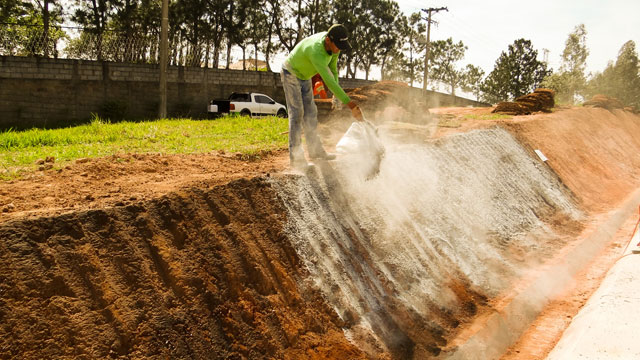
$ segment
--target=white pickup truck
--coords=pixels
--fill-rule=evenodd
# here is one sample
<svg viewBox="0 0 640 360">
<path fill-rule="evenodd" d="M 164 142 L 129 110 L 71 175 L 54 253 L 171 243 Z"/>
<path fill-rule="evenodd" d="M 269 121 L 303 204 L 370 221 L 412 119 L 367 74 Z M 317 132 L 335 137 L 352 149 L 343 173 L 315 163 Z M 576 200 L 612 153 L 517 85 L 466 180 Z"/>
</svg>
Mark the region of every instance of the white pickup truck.
<svg viewBox="0 0 640 360">
<path fill-rule="evenodd" d="M 208 106 L 208 112 L 210 115 L 217 116 L 229 113 L 238 113 L 241 115 L 253 117 L 272 116 L 287 117 L 287 112 L 286 108 L 283 104 L 278 103 L 268 96 L 260 93 L 237 93 L 233 92 L 227 100 L 212 100 Z"/>
</svg>

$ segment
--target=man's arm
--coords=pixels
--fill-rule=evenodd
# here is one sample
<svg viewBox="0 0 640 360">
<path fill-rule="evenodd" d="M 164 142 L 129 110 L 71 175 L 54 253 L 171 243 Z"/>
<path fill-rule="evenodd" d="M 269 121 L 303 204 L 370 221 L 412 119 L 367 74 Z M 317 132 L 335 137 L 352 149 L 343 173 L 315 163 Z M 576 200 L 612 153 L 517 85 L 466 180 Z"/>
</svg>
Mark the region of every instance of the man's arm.
<svg viewBox="0 0 640 360">
<path fill-rule="evenodd" d="M 347 104 L 351 110 L 353 117 L 362 122 L 363 117 L 360 109 L 349 97 L 340 86 L 338 82 L 337 70 L 336 66 L 337 60 L 337 56 L 330 61 L 329 66 L 311 60 L 314 66 L 327 86 L 331 91 L 343 104 Z"/>
<path fill-rule="evenodd" d="M 330 69 L 333 74 L 336 81 L 337 82 L 339 82 L 338 74 L 337 65 L 338 56 L 336 55 L 332 57 L 332 59 L 329 65 Z"/>
<path fill-rule="evenodd" d="M 340 86 L 337 80 L 337 76 L 334 75 L 332 71 L 330 71 L 330 67 L 324 64 L 312 61 L 314 66 L 331 92 L 344 104 L 351 102 L 349 97 Z"/>
</svg>

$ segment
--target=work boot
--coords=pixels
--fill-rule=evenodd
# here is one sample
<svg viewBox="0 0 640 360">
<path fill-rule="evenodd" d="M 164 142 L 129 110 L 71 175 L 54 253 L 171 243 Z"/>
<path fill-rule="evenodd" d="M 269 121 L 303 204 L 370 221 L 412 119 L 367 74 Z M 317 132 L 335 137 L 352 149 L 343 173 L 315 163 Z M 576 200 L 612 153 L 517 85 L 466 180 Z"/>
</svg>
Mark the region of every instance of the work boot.
<svg viewBox="0 0 640 360">
<path fill-rule="evenodd" d="M 306 172 L 310 170 L 314 167 L 314 164 L 310 163 L 303 159 L 304 160 L 299 160 L 291 161 L 290 165 L 292 169 L 297 170 L 302 172 Z"/>
</svg>

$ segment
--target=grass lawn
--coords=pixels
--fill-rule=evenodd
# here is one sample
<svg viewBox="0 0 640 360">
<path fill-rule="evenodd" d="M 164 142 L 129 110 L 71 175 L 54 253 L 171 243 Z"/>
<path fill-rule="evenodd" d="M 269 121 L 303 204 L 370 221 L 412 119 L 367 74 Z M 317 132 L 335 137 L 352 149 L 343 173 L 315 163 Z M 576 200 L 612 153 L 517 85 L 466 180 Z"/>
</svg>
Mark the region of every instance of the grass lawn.
<svg viewBox="0 0 640 360">
<path fill-rule="evenodd" d="M 212 120 L 166 119 L 153 121 L 109 123 L 96 118 L 89 124 L 51 130 L 35 129 L 20 131 L 8 130 L 0 133 L 0 178 L 15 178 L 25 171 L 34 170 L 36 160 L 52 156 L 56 158 L 56 167 L 63 166 L 65 162 L 80 158 L 102 157 L 115 154 L 132 153 L 162 153 L 166 154 L 205 153 L 215 150 L 222 150 L 226 152 L 238 152 L 249 155 L 272 150 L 287 148 L 287 135 L 282 133 L 288 130 L 288 120 L 284 118 L 271 117 L 256 119 L 240 116 L 228 116 Z"/>
<path fill-rule="evenodd" d="M 479 114 L 481 115 L 475 114 L 471 114 L 463 116 L 465 119 L 486 120 L 495 120 L 508 119 L 513 117 L 511 115 L 499 114 Z"/>
</svg>

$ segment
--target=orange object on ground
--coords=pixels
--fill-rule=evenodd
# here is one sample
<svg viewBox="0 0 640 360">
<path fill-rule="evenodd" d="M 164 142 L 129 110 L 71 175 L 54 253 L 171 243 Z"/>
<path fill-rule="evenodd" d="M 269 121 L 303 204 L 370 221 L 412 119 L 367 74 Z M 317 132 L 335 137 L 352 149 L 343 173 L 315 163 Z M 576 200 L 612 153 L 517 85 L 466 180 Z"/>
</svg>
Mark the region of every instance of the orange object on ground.
<svg viewBox="0 0 640 360">
<path fill-rule="evenodd" d="M 328 97 L 325 89 L 324 84 L 319 74 L 317 74 L 313 76 L 312 81 L 314 85 L 313 88 L 313 92 L 314 96 L 318 95 L 321 99 L 327 99 Z"/>
</svg>

